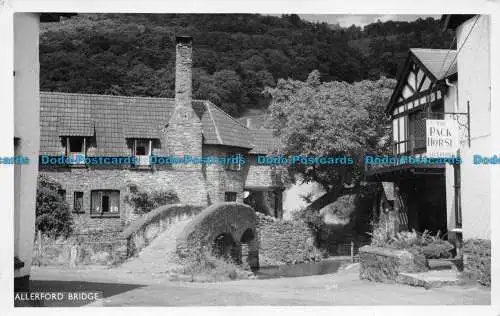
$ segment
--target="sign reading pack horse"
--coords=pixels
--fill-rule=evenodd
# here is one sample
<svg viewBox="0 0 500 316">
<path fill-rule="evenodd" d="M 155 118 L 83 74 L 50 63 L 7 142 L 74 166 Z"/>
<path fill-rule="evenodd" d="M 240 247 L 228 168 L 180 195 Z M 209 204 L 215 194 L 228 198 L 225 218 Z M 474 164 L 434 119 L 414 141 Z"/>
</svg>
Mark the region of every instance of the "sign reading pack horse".
<svg viewBox="0 0 500 316">
<path fill-rule="evenodd" d="M 455 121 L 451 119 L 447 119 L 443 120 L 426 120 L 426 142 L 427 146 L 426 155 L 428 157 L 450 157 L 455 156 L 459 145 L 458 129 Z"/>
</svg>

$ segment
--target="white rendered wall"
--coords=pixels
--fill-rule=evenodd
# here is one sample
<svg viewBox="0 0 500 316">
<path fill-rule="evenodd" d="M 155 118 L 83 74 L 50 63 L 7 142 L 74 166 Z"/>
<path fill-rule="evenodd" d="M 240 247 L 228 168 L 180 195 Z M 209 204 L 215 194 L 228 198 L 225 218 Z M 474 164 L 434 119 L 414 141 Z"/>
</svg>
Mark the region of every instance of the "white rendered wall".
<svg viewBox="0 0 500 316">
<path fill-rule="evenodd" d="M 458 56 L 458 85 L 459 111 L 465 113 L 468 101 L 470 106 L 471 147 L 465 141 L 461 145 L 461 152 L 464 162 L 461 169 L 462 220 L 463 234 L 463 239 L 477 238 L 490 239 L 491 233 L 490 223 L 491 179 L 491 167 L 487 165 L 473 165 L 473 155 L 477 154 L 489 157 L 493 155 L 491 148 L 491 108 L 490 57 L 490 16 L 481 15 L 471 33 L 470 31 L 477 17 L 470 19 L 457 28 L 457 48 L 461 47 L 469 33 L 468 38 Z"/>
<path fill-rule="evenodd" d="M 29 275 L 31 266 L 34 232 L 37 176 L 38 172 L 39 133 L 39 52 L 38 48 L 39 38 L 39 14 L 27 13 L 15 13 L 14 18 L 14 68 L 15 72 L 14 83 L 14 136 L 20 138 L 20 145 L 16 154 L 27 156 L 31 160 L 29 164 L 15 166 L 14 201 L 14 255 L 24 262 L 24 268 L 15 271 L 15 277 L 19 277 Z"/>
<path fill-rule="evenodd" d="M 448 231 L 455 228 L 455 210 L 454 187 L 454 169 L 453 165 L 447 164 L 445 168 L 446 186 L 446 200 L 447 222 L 447 227 Z M 456 112 L 456 99 L 457 87 L 456 89 L 457 81 L 450 83 L 453 85 L 448 87 L 448 91 L 444 96 L 444 112 Z M 447 115 L 446 119 L 451 119 Z"/>
</svg>

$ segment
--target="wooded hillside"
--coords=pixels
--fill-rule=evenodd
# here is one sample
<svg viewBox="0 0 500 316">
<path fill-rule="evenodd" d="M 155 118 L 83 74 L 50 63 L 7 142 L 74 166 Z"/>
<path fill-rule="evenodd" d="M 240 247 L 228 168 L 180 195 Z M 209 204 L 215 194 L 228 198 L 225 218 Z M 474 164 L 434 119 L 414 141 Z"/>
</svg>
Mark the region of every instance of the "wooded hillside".
<svg viewBox="0 0 500 316">
<path fill-rule="evenodd" d="M 439 21 L 431 18 L 412 22 L 380 22 L 371 24 L 362 29 L 355 26 L 344 28 L 332 27 L 326 23 L 313 23 L 302 20 L 296 15 L 284 15 L 280 17 L 251 14 L 82 14 L 58 23 L 42 24 L 40 43 L 41 89 L 45 91 L 172 97 L 174 84 L 175 33 L 190 34 L 194 39 L 193 93 L 196 98 L 210 100 L 235 116 L 241 116 L 249 109 L 266 109 L 269 103 L 269 96 L 262 93 L 266 86 L 274 87 L 279 78 L 305 80 L 310 72 L 315 69 L 319 70 L 322 81 L 341 81 L 352 82 L 367 79 L 377 80 L 381 75 L 394 79 L 410 47 L 449 48 L 453 34 L 441 32 Z"/>
</svg>

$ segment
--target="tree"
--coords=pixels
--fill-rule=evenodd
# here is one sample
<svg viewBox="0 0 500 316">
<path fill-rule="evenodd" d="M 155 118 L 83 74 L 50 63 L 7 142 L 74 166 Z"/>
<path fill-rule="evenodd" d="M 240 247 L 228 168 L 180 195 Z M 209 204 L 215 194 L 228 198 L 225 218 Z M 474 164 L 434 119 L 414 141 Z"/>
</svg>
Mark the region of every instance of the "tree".
<svg viewBox="0 0 500 316">
<path fill-rule="evenodd" d="M 37 186 L 36 209 L 36 216 L 35 225 L 36 229 L 47 235 L 55 237 L 62 236 L 68 237 L 72 230 L 72 218 L 69 209 L 69 207 L 62 194 L 61 195 L 62 186 L 51 178 L 44 175 L 39 175 Z"/>
<path fill-rule="evenodd" d="M 212 101 L 234 115 L 239 116 L 248 108 L 267 108 L 269 101 L 261 92 L 265 86 L 275 86 L 277 78 L 304 80 L 313 69 L 318 69 L 325 81 L 345 81 L 350 83 L 366 79 L 378 79 L 382 73 L 393 79 L 403 63 L 410 47 L 449 48 L 453 38 L 453 32 L 441 32 L 440 21 L 431 18 L 412 22 L 386 21 L 369 24 L 362 29 L 358 27 L 340 28 L 304 20 L 297 15 L 269 16 L 254 14 L 80 14 L 58 23 L 45 23 L 41 25 L 40 44 L 40 84 L 41 90 L 78 93 L 114 94 L 134 96 L 174 97 L 175 34 L 181 33 L 193 35 L 193 67 L 205 72 L 207 77 L 200 80 L 202 89 L 197 96 L 212 95 Z M 228 77 L 231 84 L 226 86 L 225 81 L 212 78 L 218 72 L 220 78 Z M 239 84 L 234 80 L 238 76 Z"/>
<path fill-rule="evenodd" d="M 384 78 L 374 81 L 367 80 L 351 84 L 337 81 L 321 83 L 319 71 L 312 71 L 305 82 L 290 79 L 286 80 L 281 79 L 275 88 L 267 88 L 266 92 L 270 94 L 272 98 L 270 108 L 270 124 L 276 134 L 280 137 L 282 145 L 281 152 L 285 155 L 292 155 L 322 157 L 353 157 L 353 163 L 336 165 L 328 164 L 294 164 L 289 166 L 290 174 L 300 174 L 304 182 L 315 181 L 321 184 L 327 192 L 335 192 L 336 197 L 346 192 L 346 184 L 359 184 L 363 170 L 362 158 L 365 154 L 382 153 L 385 149 L 382 141 L 388 132 L 389 123 L 384 114 L 384 109 L 395 85 L 395 81 Z"/>
</svg>

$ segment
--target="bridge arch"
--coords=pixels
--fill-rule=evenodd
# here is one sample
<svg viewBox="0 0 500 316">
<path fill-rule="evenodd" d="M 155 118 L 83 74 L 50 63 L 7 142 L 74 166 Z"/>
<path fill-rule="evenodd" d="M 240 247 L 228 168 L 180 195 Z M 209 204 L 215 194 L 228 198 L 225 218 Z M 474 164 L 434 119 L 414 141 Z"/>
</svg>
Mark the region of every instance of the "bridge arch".
<svg viewBox="0 0 500 316">
<path fill-rule="evenodd" d="M 180 257 L 186 259 L 197 255 L 204 252 L 210 252 L 217 256 L 232 259 L 235 263 L 247 265 L 253 270 L 258 269 L 258 240 L 256 237 L 257 218 L 253 209 L 246 204 L 230 202 L 222 202 L 211 205 L 205 209 L 189 223 L 186 226 L 181 234 L 177 238 L 177 252 Z"/>
</svg>

